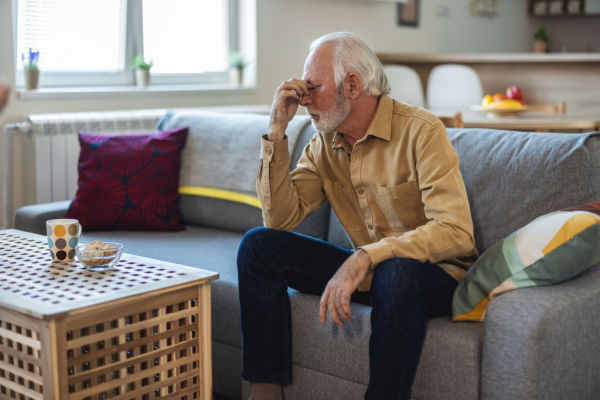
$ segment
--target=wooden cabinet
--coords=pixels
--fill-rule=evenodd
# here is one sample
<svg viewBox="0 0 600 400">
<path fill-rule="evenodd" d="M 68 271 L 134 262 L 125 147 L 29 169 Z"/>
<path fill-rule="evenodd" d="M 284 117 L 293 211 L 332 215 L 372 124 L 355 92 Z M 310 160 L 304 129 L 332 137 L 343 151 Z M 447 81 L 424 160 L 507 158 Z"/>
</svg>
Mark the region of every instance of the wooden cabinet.
<svg viewBox="0 0 600 400">
<path fill-rule="evenodd" d="M 533 17 L 554 17 L 577 16 L 600 16 L 600 0 L 529 0 L 529 15 Z"/>
</svg>

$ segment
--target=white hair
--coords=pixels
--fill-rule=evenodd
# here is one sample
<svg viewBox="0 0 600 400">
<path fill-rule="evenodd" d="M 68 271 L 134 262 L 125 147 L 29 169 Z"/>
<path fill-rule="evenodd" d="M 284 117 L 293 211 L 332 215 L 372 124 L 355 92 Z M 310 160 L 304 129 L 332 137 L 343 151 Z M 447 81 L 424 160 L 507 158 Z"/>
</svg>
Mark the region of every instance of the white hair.
<svg viewBox="0 0 600 400">
<path fill-rule="evenodd" d="M 350 32 L 334 32 L 322 36 L 313 41 L 310 46 L 310 54 L 314 53 L 320 46 L 326 43 L 332 42 L 336 43 L 334 54 L 334 78 L 335 82 L 338 87 L 342 84 L 344 79 L 349 73 L 354 72 L 360 76 L 362 83 L 362 90 L 371 96 L 377 96 L 389 93 L 390 87 L 382 65 L 372 48 L 357 34 Z"/>
</svg>

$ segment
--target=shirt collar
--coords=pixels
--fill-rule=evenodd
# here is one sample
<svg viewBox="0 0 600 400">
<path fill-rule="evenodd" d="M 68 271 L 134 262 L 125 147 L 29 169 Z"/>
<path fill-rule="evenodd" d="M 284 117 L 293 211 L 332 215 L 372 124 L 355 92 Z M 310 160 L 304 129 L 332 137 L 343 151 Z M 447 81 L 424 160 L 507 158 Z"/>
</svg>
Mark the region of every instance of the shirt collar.
<svg viewBox="0 0 600 400">
<path fill-rule="evenodd" d="M 391 135 L 391 129 L 393 106 L 393 101 L 388 95 L 382 95 L 379 99 L 375 114 L 368 128 L 365 136 L 374 136 L 389 142 Z M 342 134 L 335 132 L 333 137 L 332 146 L 335 149 L 340 148 L 346 148 L 347 143 Z"/>
<path fill-rule="evenodd" d="M 388 95 L 382 95 L 379 99 L 377 108 L 374 116 L 367 130 L 366 136 L 374 136 L 389 142 L 391 137 L 391 130 L 393 106 L 393 101 Z"/>
</svg>

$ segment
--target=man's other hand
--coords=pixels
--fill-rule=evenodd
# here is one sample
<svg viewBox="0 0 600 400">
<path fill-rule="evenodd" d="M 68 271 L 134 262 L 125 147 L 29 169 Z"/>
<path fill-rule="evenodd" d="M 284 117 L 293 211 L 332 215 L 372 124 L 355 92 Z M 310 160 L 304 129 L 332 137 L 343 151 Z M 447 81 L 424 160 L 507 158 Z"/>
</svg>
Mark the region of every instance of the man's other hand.
<svg viewBox="0 0 600 400">
<path fill-rule="evenodd" d="M 285 131 L 289 123 L 296 114 L 302 96 L 308 93 L 309 87 L 307 81 L 296 79 L 289 79 L 280 85 L 275 92 L 270 117 L 269 136 L 269 140 L 273 141 L 282 140 L 285 135 Z"/>
<path fill-rule="evenodd" d="M 350 304 L 350 299 L 352 294 L 367 275 L 372 262 L 367 252 L 361 249 L 353 254 L 346 260 L 329 281 L 322 295 L 320 302 L 320 320 L 323 324 L 326 320 L 327 310 L 331 315 L 332 321 L 342 328 L 344 324 L 342 318 L 349 322 L 351 321 L 352 315 Z"/>
</svg>

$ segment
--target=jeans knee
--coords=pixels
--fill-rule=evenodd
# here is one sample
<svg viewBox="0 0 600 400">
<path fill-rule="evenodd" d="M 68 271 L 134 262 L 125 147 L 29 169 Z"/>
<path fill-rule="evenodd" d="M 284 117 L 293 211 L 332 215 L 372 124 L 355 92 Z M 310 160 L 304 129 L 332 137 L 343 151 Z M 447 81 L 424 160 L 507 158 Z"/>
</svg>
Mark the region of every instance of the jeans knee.
<svg viewBox="0 0 600 400">
<path fill-rule="evenodd" d="M 246 264 L 246 262 L 253 258 L 261 244 L 270 233 L 271 229 L 264 227 L 255 227 L 246 232 L 243 237 L 240 243 L 238 248 L 237 259 L 238 270 Z"/>
<path fill-rule="evenodd" d="M 251 249 L 255 247 L 259 243 L 263 241 L 265 236 L 269 235 L 272 230 L 263 226 L 259 226 L 251 229 L 244 234 L 240 243 L 239 247 L 239 251 L 245 250 L 249 248 Z"/>
<path fill-rule="evenodd" d="M 423 263 L 409 258 L 394 258 L 382 262 L 375 270 L 372 282 L 372 287 L 371 289 L 375 296 L 385 302 L 393 302 L 394 299 L 401 301 L 406 298 L 419 296 L 421 279 L 421 274 L 423 267 Z"/>
</svg>

